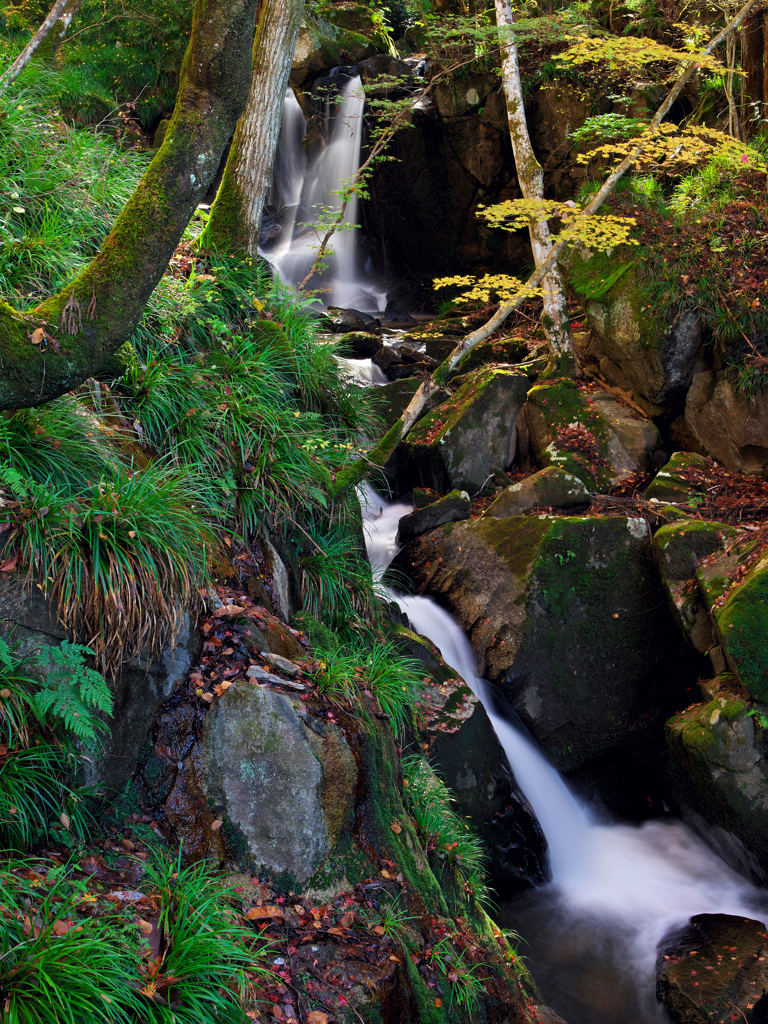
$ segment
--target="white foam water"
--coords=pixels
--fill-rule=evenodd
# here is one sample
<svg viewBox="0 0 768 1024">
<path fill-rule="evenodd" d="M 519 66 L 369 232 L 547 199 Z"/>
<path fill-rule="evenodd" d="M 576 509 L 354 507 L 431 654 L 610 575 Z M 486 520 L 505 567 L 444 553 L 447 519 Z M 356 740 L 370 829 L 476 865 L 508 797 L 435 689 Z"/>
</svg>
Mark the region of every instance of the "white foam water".
<svg viewBox="0 0 768 1024">
<path fill-rule="evenodd" d="M 533 973 L 548 998 L 570 1024 L 644 1024 L 667 1019 L 654 997 L 654 973 L 658 945 L 668 933 L 686 924 L 691 916 L 704 913 L 724 913 L 768 920 L 768 903 L 760 890 L 730 868 L 681 821 L 656 818 L 639 826 L 602 824 L 576 796 L 532 741 L 497 713 L 486 682 L 478 677 L 475 657 L 465 633 L 451 615 L 426 597 L 393 595 L 417 632 L 429 638 L 440 650 L 444 659 L 482 699 L 518 784 L 531 805 L 547 840 L 552 882 L 501 912 L 501 923 L 520 930 L 531 943 Z M 387 504 L 368 484 L 360 490 L 370 564 L 383 570 L 397 553 L 396 537 L 399 518 L 413 508 L 407 504 Z"/>
</svg>

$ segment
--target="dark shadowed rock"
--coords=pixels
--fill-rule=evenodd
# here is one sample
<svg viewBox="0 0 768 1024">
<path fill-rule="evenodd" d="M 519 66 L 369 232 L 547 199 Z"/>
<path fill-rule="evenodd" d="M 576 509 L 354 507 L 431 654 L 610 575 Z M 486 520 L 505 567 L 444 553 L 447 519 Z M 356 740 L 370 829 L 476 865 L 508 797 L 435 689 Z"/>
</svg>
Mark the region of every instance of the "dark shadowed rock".
<svg viewBox="0 0 768 1024">
<path fill-rule="evenodd" d="M 768 941 L 764 924 L 758 921 L 721 914 L 714 915 L 702 914 L 692 918 L 688 929 L 664 941 L 660 949 L 657 967 L 657 993 L 670 1017 L 677 1024 L 711 1024 L 717 1022 L 741 1021 L 746 1024 L 765 1024 L 768 1018 Z"/>
<path fill-rule="evenodd" d="M 400 519 L 397 541 L 401 545 L 406 544 L 415 537 L 446 523 L 459 521 L 469 518 L 471 503 L 469 495 L 463 491 L 454 490 L 444 497 L 433 503 L 417 509 Z"/>
<path fill-rule="evenodd" d="M 732 472 L 760 474 L 768 461 L 768 394 L 763 393 L 752 400 L 748 397 L 736 395 L 724 371 L 714 372 L 708 371 L 696 374 L 686 397 L 685 421 L 703 449 Z"/>
</svg>

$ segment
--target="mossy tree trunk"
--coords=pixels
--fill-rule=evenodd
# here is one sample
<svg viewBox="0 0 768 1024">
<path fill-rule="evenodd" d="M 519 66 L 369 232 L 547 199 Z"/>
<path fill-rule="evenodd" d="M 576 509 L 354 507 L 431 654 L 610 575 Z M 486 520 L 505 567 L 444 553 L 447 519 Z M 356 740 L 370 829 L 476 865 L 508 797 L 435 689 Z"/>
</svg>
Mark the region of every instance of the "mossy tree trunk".
<svg viewBox="0 0 768 1024">
<path fill-rule="evenodd" d="M 752 136 L 762 127 L 761 119 L 765 117 L 765 104 L 768 99 L 768 69 L 765 58 L 768 47 L 768 38 L 764 38 L 766 25 L 768 18 L 765 14 L 758 14 L 746 22 L 741 34 L 742 64 L 744 75 L 742 82 L 743 107 L 742 114 L 747 135 Z"/>
<path fill-rule="evenodd" d="M 297 38 L 304 12 L 305 0 L 263 0 L 254 45 L 253 75 L 247 106 L 239 122 L 203 242 L 221 251 L 257 254 L 264 203 L 270 187 L 285 97 Z"/>
<path fill-rule="evenodd" d="M 519 184 L 524 197 L 528 199 L 544 199 L 543 170 L 534 153 L 527 127 L 517 49 L 514 32 L 514 18 L 510 0 L 495 0 L 497 25 L 501 35 L 502 75 L 510 132 Z M 570 324 L 565 293 L 559 269 L 556 264 L 547 274 L 542 284 L 544 299 L 543 324 L 552 355 L 558 363 L 573 361 Z M 540 267 L 549 256 L 553 243 L 547 222 L 531 224 L 530 239 L 536 267 Z"/>
<path fill-rule="evenodd" d="M 251 79 L 253 37 L 257 0 L 196 0 L 189 46 L 183 63 L 177 103 L 164 142 L 93 262 L 70 285 L 26 315 L 0 302 L 0 410 L 38 406 L 74 389 L 86 379 L 117 369 L 116 351 L 130 338 L 192 215 L 213 180 L 223 152 L 245 104 Z"/>
<path fill-rule="evenodd" d="M 40 53 L 41 49 L 47 45 L 54 28 L 65 13 L 69 0 L 57 0 L 32 38 L 9 68 L 0 77 L 0 92 L 4 91 L 28 65 L 36 54 Z"/>
<path fill-rule="evenodd" d="M 40 59 L 50 62 L 54 62 L 70 26 L 82 7 L 84 0 L 67 0 L 64 9 L 36 55 Z"/>
</svg>

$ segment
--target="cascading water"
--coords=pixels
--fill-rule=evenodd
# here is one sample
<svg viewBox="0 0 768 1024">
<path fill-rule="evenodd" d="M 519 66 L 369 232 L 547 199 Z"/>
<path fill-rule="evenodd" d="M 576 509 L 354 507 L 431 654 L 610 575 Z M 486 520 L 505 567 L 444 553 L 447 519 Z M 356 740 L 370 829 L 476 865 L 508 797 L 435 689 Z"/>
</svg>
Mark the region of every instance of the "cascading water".
<svg viewBox="0 0 768 1024">
<path fill-rule="evenodd" d="M 295 286 L 306 276 L 316 256 L 317 236 L 303 221 L 313 221 L 323 208 L 336 211 L 340 209 L 342 199 L 333 193 L 353 176 L 360 165 L 364 125 L 365 95 L 359 76 L 349 77 L 340 92 L 340 101 L 329 100 L 326 107 L 330 128 L 328 142 L 321 154 L 308 170 L 300 161 L 290 157 L 295 148 L 297 112 L 303 117 L 291 90 L 286 100 L 276 160 L 275 188 L 280 190 L 280 196 L 289 195 L 293 203 L 301 203 L 302 218 L 294 217 L 284 224 L 280 242 L 264 254 L 286 283 Z M 323 304 L 374 312 L 384 308 L 386 297 L 373 278 L 366 276 L 358 265 L 357 252 L 358 230 L 349 228 L 335 232 L 331 244 L 334 254 L 328 258 L 328 270 L 319 275 L 312 285 L 324 289 L 322 297 Z M 359 214 L 359 200 L 354 196 L 346 208 L 345 224 L 354 225 Z M 285 167 L 288 188 L 281 183 L 278 174 Z M 282 206 L 292 205 L 283 200 Z M 350 69 L 333 69 L 340 72 Z"/>
<path fill-rule="evenodd" d="M 533 973 L 547 1000 L 571 1024 L 648 1024 L 669 1019 L 655 999 L 654 972 L 658 943 L 697 913 L 724 913 L 768 920 L 768 902 L 757 888 L 729 868 L 680 821 L 659 819 L 636 826 L 601 824 L 574 795 L 558 773 L 528 738 L 497 713 L 487 682 L 478 677 L 475 658 L 465 633 L 451 616 L 428 598 L 392 595 L 418 632 L 428 637 L 483 702 L 518 783 L 536 814 L 548 843 L 552 882 L 501 910 L 500 923 L 521 932 L 530 945 L 522 951 L 530 957 Z M 411 510 L 411 505 L 385 503 L 368 485 L 360 490 L 371 566 L 383 570 L 397 553 L 396 536 L 399 518 Z"/>
<path fill-rule="evenodd" d="M 292 89 L 287 88 L 283 110 L 281 127 L 274 163 L 272 184 L 266 205 L 281 214 L 282 238 L 289 244 L 294 232 L 304 182 L 307 172 L 307 159 L 303 144 L 303 139 L 306 132 L 306 120 Z"/>
</svg>

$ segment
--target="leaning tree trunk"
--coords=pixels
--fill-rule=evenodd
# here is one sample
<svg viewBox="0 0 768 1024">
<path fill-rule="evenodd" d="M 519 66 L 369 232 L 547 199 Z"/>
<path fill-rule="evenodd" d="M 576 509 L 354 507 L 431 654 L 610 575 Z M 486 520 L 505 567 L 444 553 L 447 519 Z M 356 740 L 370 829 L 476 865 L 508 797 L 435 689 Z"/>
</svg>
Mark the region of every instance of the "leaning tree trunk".
<svg viewBox="0 0 768 1024">
<path fill-rule="evenodd" d="M 190 43 L 183 63 L 177 103 L 164 142 L 92 263 L 67 288 L 26 314 L 0 302 L 0 410 L 38 406 L 70 391 L 87 379 L 117 368 L 116 352 L 131 336 L 156 285 L 160 281 L 192 215 L 213 180 L 223 152 L 245 104 L 251 79 L 253 38 L 257 0 L 195 0 Z"/>
<path fill-rule="evenodd" d="M 764 112 L 766 76 L 765 59 L 765 48 L 768 42 L 763 40 L 766 15 L 760 14 L 746 21 L 741 34 L 742 68 L 744 75 L 742 82 L 742 92 L 746 107 L 743 111 L 744 126 L 748 137 L 756 134 L 762 126 Z"/>
<path fill-rule="evenodd" d="M 295 47 L 304 12 L 305 0 L 264 0 L 254 42 L 253 76 L 247 106 L 239 122 L 203 242 L 222 251 L 257 253 L 264 202 L 270 186 L 286 91 Z"/>
<path fill-rule="evenodd" d="M 70 25 L 79 12 L 85 0 L 68 0 L 59 18 L 38 51 L 37 58 L 50 62 L 54 61 L 65 38 Z"/>
<path fill-rule="evenodd" d="M 517 47 L 514 34 L 514 18 L 510 0 L 495 0 L 497 25 L 501 33 L 502 75 L 511 138 L 519 184 L 524 197 L 528 199 L 544 199 L 543 171 L 534 153 L 526 123 Z M 552 355 L 558 362 L 573 360 L 570 325 L 564 288 L 559 270 L 556 264 L 543 280 L 544 303 L 543 324 Z M 536 267 L 541 266 L 549 255 L 553 243 L 547 222 L 531 224 L 530 231 L 531 246 Z"/>
<path fill-rule="evenodd" d="M 46 40 L 65 11 L 68 0 L 56 0 L 54 5 L 32 38 L 19 56 L 12 64 L 0 77 L 0 92 L 6 89 L 18 76 L 30 62 Z"/>
</svg>

